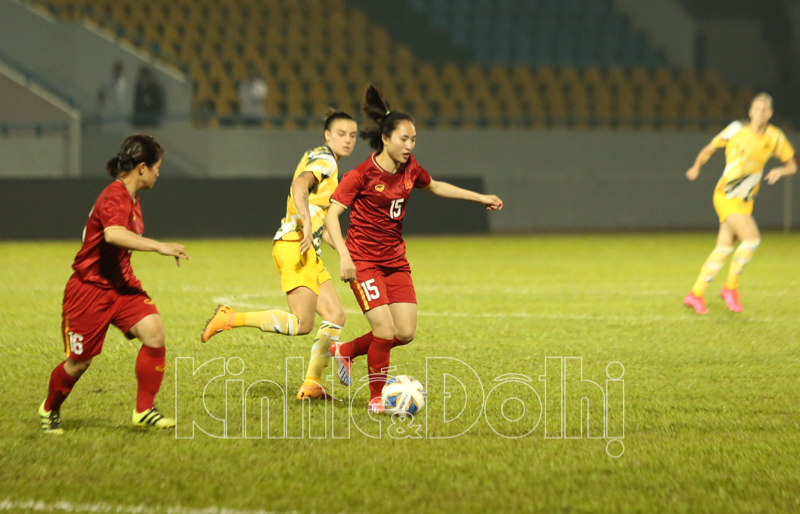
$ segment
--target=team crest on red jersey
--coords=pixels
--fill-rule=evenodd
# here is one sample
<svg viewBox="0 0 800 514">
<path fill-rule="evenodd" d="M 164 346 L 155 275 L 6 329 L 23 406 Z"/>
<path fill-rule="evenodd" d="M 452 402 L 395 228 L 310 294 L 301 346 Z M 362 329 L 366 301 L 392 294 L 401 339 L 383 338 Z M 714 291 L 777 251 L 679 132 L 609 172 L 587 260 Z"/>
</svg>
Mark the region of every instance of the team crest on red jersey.
<svg viewBox="0 0 800 514">
<path fill-rule="evenodd" d="M 405 189 L 412 189 L 413 185 L 413 183 L 411 179 L 410 178 L 406 178 L 404 182 Z"/>
<path fill-rule="evenodd" d="M 377 192 L 381 192 L 384 191 L 385 187 L 385 185 L 383 184 L 376 184 L 374 188 Z"/>
</svg>

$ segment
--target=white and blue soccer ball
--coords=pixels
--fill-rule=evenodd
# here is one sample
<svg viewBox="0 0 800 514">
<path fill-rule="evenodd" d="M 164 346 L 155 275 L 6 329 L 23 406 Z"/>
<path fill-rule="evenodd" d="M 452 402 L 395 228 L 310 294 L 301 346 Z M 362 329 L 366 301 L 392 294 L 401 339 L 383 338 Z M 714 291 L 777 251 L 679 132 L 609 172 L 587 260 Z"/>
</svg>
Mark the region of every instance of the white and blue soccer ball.
<svg viewBox="0 0 800 514">
<path fill-rule="evenodd" d="M 382 400 L 384 407 L 386 413 L 391 415 L 397 413 L 415 415 L 419 413 L 425 406 L 426 394 L 423 385 L 416 379 L 410 376 L 404 375 L 393 377 L 389 377 L 382 391 Z"/>
</svg>

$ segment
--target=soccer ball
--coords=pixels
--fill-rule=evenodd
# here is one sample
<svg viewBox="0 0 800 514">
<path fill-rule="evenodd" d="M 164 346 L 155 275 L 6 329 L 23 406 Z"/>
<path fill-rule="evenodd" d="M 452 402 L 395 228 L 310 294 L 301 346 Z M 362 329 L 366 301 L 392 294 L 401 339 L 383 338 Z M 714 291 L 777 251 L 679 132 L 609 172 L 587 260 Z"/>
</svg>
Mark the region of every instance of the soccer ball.
<svg viewBox="0 0 800 514">
<path fill-rule="evenodd" d="M 415 415 L 423 409 L 425 404 L 426 394 L 423 385 L 417 380 L 411 376 L 402 375 L 395 377 L 390 377 L 387 381 L 382 391 L 382 402 L 384 406 L 385 412 L 391 415 L 397 413 Z"/>
</svg>

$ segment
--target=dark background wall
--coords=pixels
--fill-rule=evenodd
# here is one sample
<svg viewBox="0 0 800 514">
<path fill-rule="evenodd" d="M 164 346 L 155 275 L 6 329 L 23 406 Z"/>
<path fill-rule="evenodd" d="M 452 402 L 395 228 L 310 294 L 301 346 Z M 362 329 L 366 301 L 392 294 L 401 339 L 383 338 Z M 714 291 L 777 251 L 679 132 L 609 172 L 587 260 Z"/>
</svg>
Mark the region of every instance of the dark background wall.
<svg viewBox="0 0 800 514">
<path fill-rule="evenodd" d="M 145 223 L 145 234 L 154 238 L 175 237 L 185 238 L 202 237 L 273 237 L 285 212 L 290 183 L 288 179 L 240 179 L 236 180 L 194 179 L 161 179 L 153 190 L 140 192 Z M 42 239 L 79 239 L 95 200 L 111 180 L 79 179 L 75 180 L 4 180 L 0 181 L 0 238 L 15 240 Z M 404 225 L 405 234 L 466 233 L 486 233 L 489 229 L 486 211 L 476 204 L 437 198 L 421 190 L 414 190 L 411 195 Z M 476 178 L 445 178 L 441 179 L 465 188 L 483 191 L 483 180 Z"/>
</svg>

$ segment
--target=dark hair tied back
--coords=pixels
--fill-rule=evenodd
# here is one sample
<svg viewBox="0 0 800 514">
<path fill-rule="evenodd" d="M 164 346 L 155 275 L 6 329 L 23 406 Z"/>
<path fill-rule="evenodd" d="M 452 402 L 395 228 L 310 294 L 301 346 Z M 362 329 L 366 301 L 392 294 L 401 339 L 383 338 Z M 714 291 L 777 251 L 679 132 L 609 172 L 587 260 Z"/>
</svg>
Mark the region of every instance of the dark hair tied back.
<svg viewBox="0 0 800 514">
<path fill-rule="evenodd" d="M 355 121 L 352 116 L 347 113 L 343 111 L 339 111 L 333 108 L 329 108 L 326 113 L 325 116 L 324 130 L 329 131 L 333 123 L 338 120 L 346 120 Z"/>
<path fill-rule="evenodd" d="M 149 167 L 154 166 L 162 157 L 165 150 L 155 139 L 147 135 L 135 135 L 129 137 L 124 141 L 121 149 L 117 156 L 109 160 L 106 167 L 107 172 L 114 178 L 132 171 L 137 166 L 142 163 Z"/>
<path fill-rule="evenodd" d="M 390 137 L 400 121 L 407 121 L 414 123 L 413 117 L 405 112 L 391 110 L 390 106 L 377 86 L 370 83 L 366 89 L 362 106 L 363 113 L 378 126 L 359 131 L 359 136 L 363 139 L 369 142 L 370 146 L 377 151 L 382 151 L 383 147 L 383 143 L 382 136 Z"/>
</svg>

